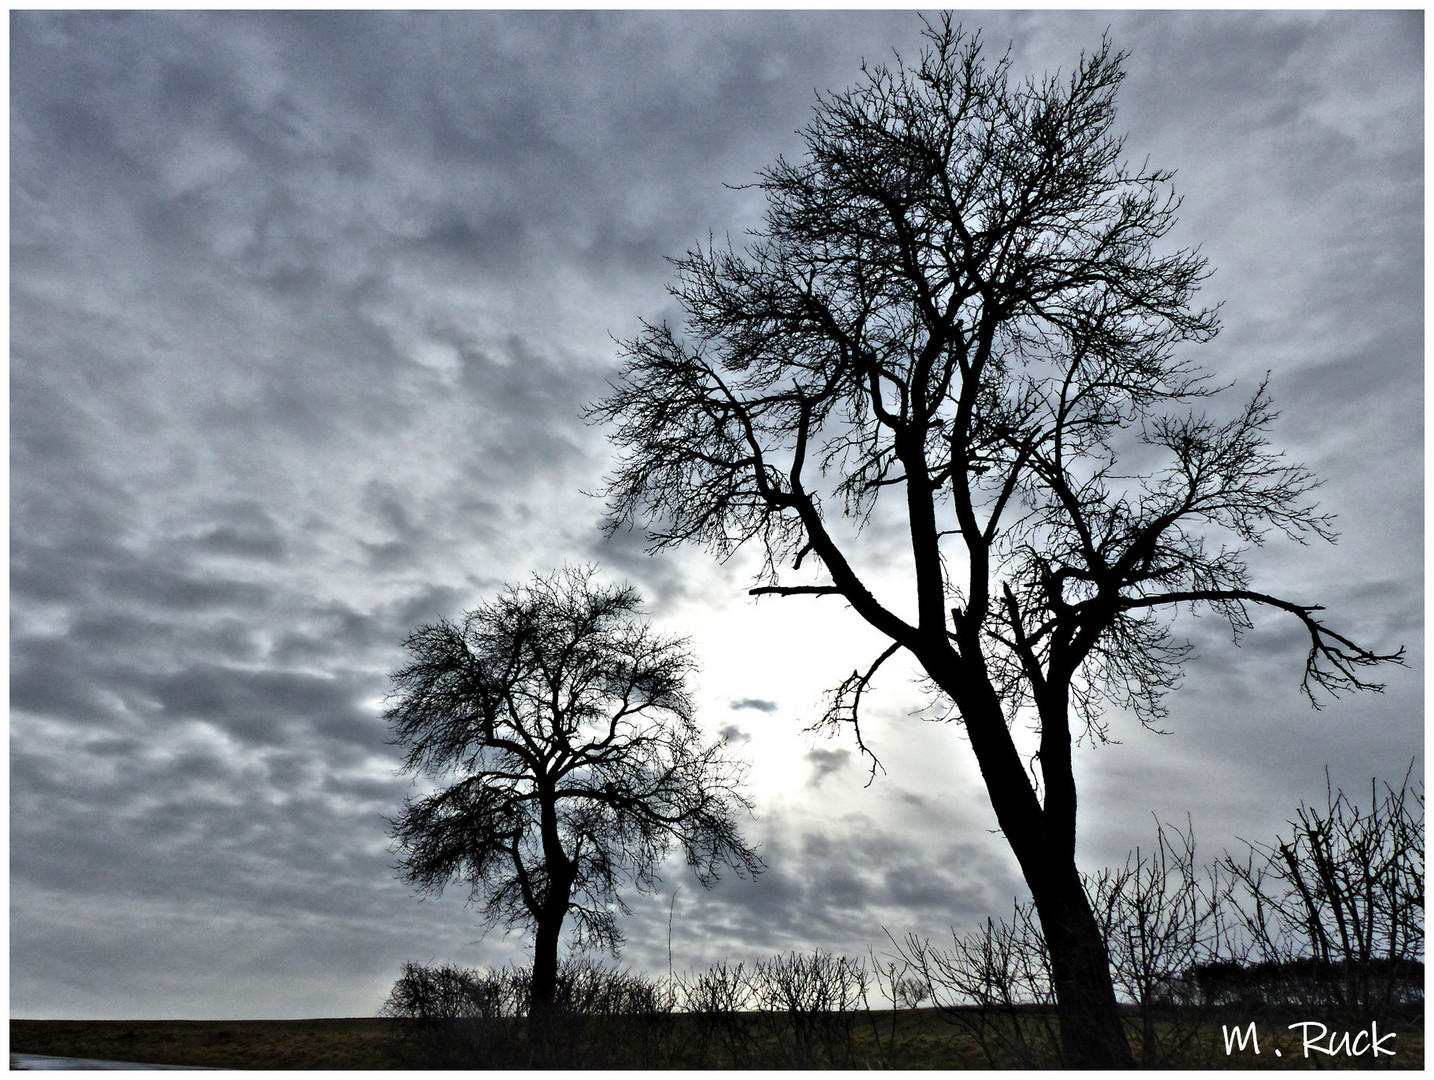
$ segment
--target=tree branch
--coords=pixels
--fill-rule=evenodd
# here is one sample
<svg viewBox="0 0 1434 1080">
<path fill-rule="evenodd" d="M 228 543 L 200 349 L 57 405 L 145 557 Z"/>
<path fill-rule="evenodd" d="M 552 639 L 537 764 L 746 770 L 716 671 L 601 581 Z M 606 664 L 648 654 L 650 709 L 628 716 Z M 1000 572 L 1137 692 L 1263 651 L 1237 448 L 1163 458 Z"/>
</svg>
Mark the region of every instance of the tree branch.
<svg viewBox="0 0 1434 1080">
<path fill-rule="evenodd" d="M 843 591 L 835 586 L 759 586 L 748 589 L 749 595 L 844 595 Z"/>
</svg>

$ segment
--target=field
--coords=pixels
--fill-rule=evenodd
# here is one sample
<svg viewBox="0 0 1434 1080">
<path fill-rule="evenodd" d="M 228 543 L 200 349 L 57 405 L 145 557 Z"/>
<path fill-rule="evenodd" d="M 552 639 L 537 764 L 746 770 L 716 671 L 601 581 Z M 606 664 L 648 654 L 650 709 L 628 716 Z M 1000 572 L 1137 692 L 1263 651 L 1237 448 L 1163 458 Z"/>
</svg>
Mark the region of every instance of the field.
<svg viewBox="0 0 1434 1080">
<path fill-rule="evenodd" d="M 12 1020 L 10 1032 L 12 1052 L 104 1059 L 139 1063 L 239 1068 L 292 1069 L 382 1069 L 400 1065 L 393 1057 L 395 1021 L 372 1018 L 346 1019 L 231 1021 L 106 1021 Z"/>
<path fill-rule="evenodd" d="M 17 1052 L 149 1063 L 235 1068 L 342 1070 L 408 1068 L 426 1065 L 522 1065 L 520 1021 L 499 1021 L 482 1036 L 450 1030 L 442 1041 L 416 1021 L 369 1018 L 245 1021 L 105 1021 L 11 1020 L 11 1050 Z M 631 1018 L 603 1019 L 600 1030 L 578 1029 L 576 1041 L 565 1040 L 570 1066 L 664 1068 L 699 1067 L 698 1051 L 709 1067 L 774 1068 L 810 1067 L 975 1069 L 1036 1064 L 1009 1057 L 994 1061 L 971 1034 L 928 1009 L 839 1017 L 808 1017 L 796 1026 L 785 1016 L 744 1014 L 735 1026 L 728 1017 L 719 1025 L 690 1014 L 659 1017 L 652 1026 L 635 1026 Z M 1422 1068 L 1424 1028 L 1416 1022 L 1384 1044 L 1396 1053 L 1373 1062 L 1368 1053 L 1302 1056 L 1298 1034 L 1274 1023 L 1259 1025 L 1261 1054 L 1237 1050 L 1226 1056 L 1218 1023 L 1199 1032 L 1197 1054 L 1208 1066 L 1235 1068 Z"/>
</svg>

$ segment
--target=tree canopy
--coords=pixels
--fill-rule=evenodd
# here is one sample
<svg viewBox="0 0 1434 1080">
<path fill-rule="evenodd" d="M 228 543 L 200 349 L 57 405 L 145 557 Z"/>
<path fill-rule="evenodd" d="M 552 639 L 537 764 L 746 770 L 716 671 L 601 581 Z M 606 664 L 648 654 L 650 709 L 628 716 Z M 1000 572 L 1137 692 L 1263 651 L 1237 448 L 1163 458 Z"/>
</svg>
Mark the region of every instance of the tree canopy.
<svg viewBox="0 0 1434 1080">
<path fill-rule="evenodd" d="M 570 569 L 507 588 L 498 598 L 467 613 L 459 624 L 442 619 L 409 635 L 410 663 L 393 675 L 390 740 L 405 748 L 404 771 L 440 786 L 430 794 L 409 798 L 392 825 L 402 877 L 421 892 L 439 892 L 455 881 L 466 885 L 492 925 L 531 927 L 536 931 L 535 999 L 543 996 L 537 979 L 555 972 L 558 931 L 570 913 L 578 943 L 616 948 L 622 939 L 615 914 L 626 912 L 622 889 L 654 890 L 663 861 L 676 844 L 703 885 L 715 885 L 724 867 L 749 877 L 763 864 L 739 834 L 735 818 L 751 806 L 741 789 L 745 770 L 720 741 L 703 742 L 686 683 L 693 667 L 687 640 L 659 635 L 640 616 L 640 598 L 632 588 L 600 585 L 591 569 Z"/>
<path fill-rule="evenodd" d="M 1301 541 L 1334 536 L 1311 500 L 1315 477 L 1270 447 L 1266 431 L 1276 416 L 1264 384 L 1225 421 L 1187 407 L 1222 390 L 1180 345 L 1210 340 L 1219 329 L 1216 309 L 1193 304 L 1209 269 L 1198 251 L 1162 249 L 1179 207 L 1167 170 L 1129 166 L 1113 124 L 1123 56 L 1105 42 L 1070 75 L 1011 85 L 1009 57 L 987 67 L 979 39 L 947 24 L 934 29 L 918 70 L 872 66 L 860 88 L 820 99 L 801 163 L 779 159 L 755 184 L 768 198 L 766 225 L 742 251 L 711 244 L 675 261 L 687 335 L 654 324 L 626 343 L 623 378 L 590 415 L 612 423 L 622 462 L 610 478 L 611 524 L 641 517 L 656 548 L 695 540 L 724 556 L 754 540 L 766 556 L 761 593 L 836 593 L 903 647 L 943 632 L 959 657 L 984 660 L 1010 713 L 1027 704 L 1048 674 L 1078 674 L 1075 707 L 1091 723 L 1107 699 L 1154 721 L 1185 653 L 1162 614 L 1181 603 L 1215 609 L 1238 632 L 1250 627 L 1249 606 L 1266 603 L 1301 618 L 1310 635 L 1305 691 L 1375 688 L 1361 670 L 1390 658 L 1359 647 L 1318 620 L 1318 608 L 1252 591 L 1240 545 L 1261 544 L 1272 531 Z M 915 624 L 897 616 L 855 576 L 829 522 L 833 511 L 864 522 L 884 492 L 907 503 L 918 606 Z M 781 572 L 813 555 L 826 581 L 783 586 Z M 1155 451 L 1165 461 L 1131 476 L 1120 462 Z"/>
</svg>

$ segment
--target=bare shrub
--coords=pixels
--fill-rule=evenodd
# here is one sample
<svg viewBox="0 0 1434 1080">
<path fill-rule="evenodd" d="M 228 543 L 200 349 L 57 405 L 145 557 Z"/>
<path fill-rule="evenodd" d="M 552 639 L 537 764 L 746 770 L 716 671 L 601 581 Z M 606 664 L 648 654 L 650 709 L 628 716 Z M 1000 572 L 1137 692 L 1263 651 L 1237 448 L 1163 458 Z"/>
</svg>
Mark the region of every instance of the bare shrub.
<svg viewBox="0 0 1434 1080">
<path fill-rule="evenodd" d="M 872 1048 L 864 1063 L 871 1068 L 899 1068 L 905 1066 L 898 1039 L 899 1017 L 903 1013 L 908 1016 L 931 997 L 931 990 L 925 980 L 910 971 L 906 963 L 890 957 L 877 958 L 874 949 L 868 948 L 868 957 L 871 987 L 881 998 L 881 1010 L 872 1007 L 872 997 L 864 994 L 863 1007 L 869 1021 Z"/>
<path fill-rule="evenodd" d="M 525 969 L 473 970 L 450 965 L 431 967 L 408 963 L 380 1012 L 385 1016 L 416 1021 L 408 1030 L 408 1056 L 432 1065 L 498 1068 L 534 1065 L 534 1048 L 526 1036 L 526 1024 L 532 1022 L 531 973 Z M 667 986 L 629 971 L 616 971 L 584 957 L 567 957 L 558 968 L 556 1007 L 548 1016 L 540 1050 L 544 1065 L 574 1068 L 651 1068 L 662 1060 L 675 997 Z"/>
<path fill-rule="evenodd" d="M 1423 1002 L 1424 892 L 1423 786 L 1411 782 L 1412 764 L 1399 789 L 1372 781 L 1370 806 L 1362 808 L 1328 783 L 1324 808 L 1301 805 L 1290 822 L 1291 834 L 1270 844 L 1247 843 L 1242 859 L 1227 853 L 1220 863 L 1229 877 L 1228 895 L 1258 966 L 1238 974 L 1238 991 L 1229 985 L 1234 973 L 1209 972 L 1205 980 L 1212 993 L 1237 993 L 1256 1004 L 1290 1004 L 1355 1017 L 1414 1011 Z"/>
<path fill-rule="evenodd" d="M 1201 871 L 1196 865 L 1193 826 L 1188 822 L 1184 831 L 1160 824 L 1153 850 L 1136 849 L 1120 869 L 1108 869 L 1085 880 L 1106 941 L 1118 995 L 1136 1007 L 1134 1021 L 1140 1037 L 1139 1063 L 1145 1068 L 1212 1064 L 1202 1058 L 1200 1033 L 1209 1011 L 1191 974 L 1214 961 L 1230 943 L 1218 866 Z"/>
<path fill-rule="evenodd" d="M 384 1016 L 413 1022 L 404 1031 L 407 1057 L 438 1066 L 480 1062 L 491 1067 L 516 1064 L 527 1056 L 510 1020 L 526 1012 L 528 975 L 504 969 L 488 972 L 446 964 L 435 968 L 407 962 L 380 1011 Z"/>
<path fill-rule="evenodd" d="M 753 1017 L 752 974 L 742 963 L 730 966 L 724 961 L 699 974 L 679 977 L 678 986 L 683 1008 L 689 1015 L 694 1034 L 684 1058 L 692 1065 L 740 1068 L 756 1064 Z"/>
<path fill-rule="evenodd" d="M 783 1022 L 770 1066 L 802 1069 L 852 1067 L 858 1059 L 853 1037 L 858 1011 L 865 1007 L 868 977 L 864 962 L 820 951 L 809 954 L 786 953 L 754 967 L 752 977 L 753 996 L 758 1007 Z"/>
<path fill-rule="evenodd" d="M 568 957 L 560 966 L 557 979 L 556 1018 L 558 1044 L 550 1064 L 570 1068 L 653 1068 L 665 1060 L 676 996 L 669 984 L 626 970 L 614 970 L 588 958 Z"/>
<path fill-rule="evenodd" d="M 1028 1068 L 1049 1063 L 1060 1056 L 1059 1030 L 1054 1011 L 1055 999 L 1048 956 L 1031 903 L 1015 904 L 1011 921 L 988 919 L 982 928 L 962 936 L 953 931 L 953 947 L 946 951 L 912 935 L 896 945 L 899 958 L 907 965 L 907 977 L 926 988 L 939 1013 L 969 1036 L 992 1068 Z"/>
</svg>

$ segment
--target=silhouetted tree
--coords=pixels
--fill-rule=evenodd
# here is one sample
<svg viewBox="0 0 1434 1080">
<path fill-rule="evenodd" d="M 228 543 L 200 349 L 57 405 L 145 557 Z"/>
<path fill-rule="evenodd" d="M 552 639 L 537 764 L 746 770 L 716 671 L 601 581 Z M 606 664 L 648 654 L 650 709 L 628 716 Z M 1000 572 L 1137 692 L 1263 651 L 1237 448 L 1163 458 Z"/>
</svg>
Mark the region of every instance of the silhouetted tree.
<svg viewBox="0 0 1434 1080">
<path fill-rule="evenodd" d="M 1191 302 L 1208 269 L 1197 252 L 1156 250 L 1176 220 L 1168 172 L 1125 164 L 1122 139 L 1111 132 L 1124 57 L 1105 42 L 1067 77 L 1011 83 L 1009 57 L 988 66 L 978 40 L 941 20 L 915 68 L 872 66 L 856 89 L 819 97 L 800 163 L 779 158 L 755 184 L 768 198 L 765 226 L 742 251 L 712 243 L 675 261 L 687 335 L 651 323 L 625 345 L 622 378 L 588 416 L 611 423 L 622 456 L 607 485 L 611 528 L 642 518 L 655 549 L 697 541 L 723 557 L 750 541 L 765 551 L 756 594 L 840 596 L 891 644 L 838 687 L 823 723 L 858 725 L 858 706 L 881 664 L 901 650 L 913 657 L 966 730 L 1002 829 L 1030 887 L 1050 953 L 1068 1063 L 1079 1067 L 1129 1063 L 1104 948 L 1076 867 L 1075 737 L 1104 737 L 1103 706 L 1114 703 L 1155 724 L 1189 647 L 1171 639 L 1168 616 L 1180 605 L 1213 609 L 1238 633 L 1249 628 L 1252 605 L 1289 613 L 1309 632 L 1305 692 L 1372 688 L 1363 671 L 1386 659 L 1325 626 L 1317 608 L 1252 589 L 1241 553 L 1217 537 L 1258 545 L 1271 530 L 1302 541 L 1333 536 L 1308 499 L 1315 480 L 1268 448 L 1265 432 L 1275 415 L 1263 385 L 1227 423 L 1192 412 L 1190 403 L 1218 391 L 1177 346 L 1214 336 L 1217 314 Z M 892 499 L 910 529 L 911 613 L 876 592 L 853 562 L 859 543 L 838 519 L 861 525 Z M 1029 775 L 1011 728 L 1031 723 L 1038 736 L 1034 775 Z M 1120 467 L 1122 452 L 1135 450 L 1143 477 Z"/>
<path fill-rule="evenodd" d="M 723 742 L 703 743 L 685 683 L 693 665 L 686 640 L 659 636 L 639 616 L 640 599 L 632 587 L 601 587 L 590 570 L 568 570 L 512 588 L 455 624 L 445 620 L 418 630 L 406 640 L 413 662 L 393 675 L 390 741 L 405 748 L 404 771 L 443 785 L 430 795 L 408 799 L 392 826 L 403 878 L 423 893 L 461 881 L 481 903 L 489 923 L 533 928 L 532 1013 L 551 1011 L 557 987 L 559 941 L 565 919 L 571 914 L 579 942 L 615 948 L 621 939 L 614 911 L 627 912 L 619 890 L 629 885 L 645 891 L 656 888 L 660 866 L 675 842 L 703 885 L 712 886 L 724 865 L 747 877 L 763 866 L 736 829 L 736 813 L 751 808 L 740 787 L 745 768 L 727 756 Z"/>
</svg>

